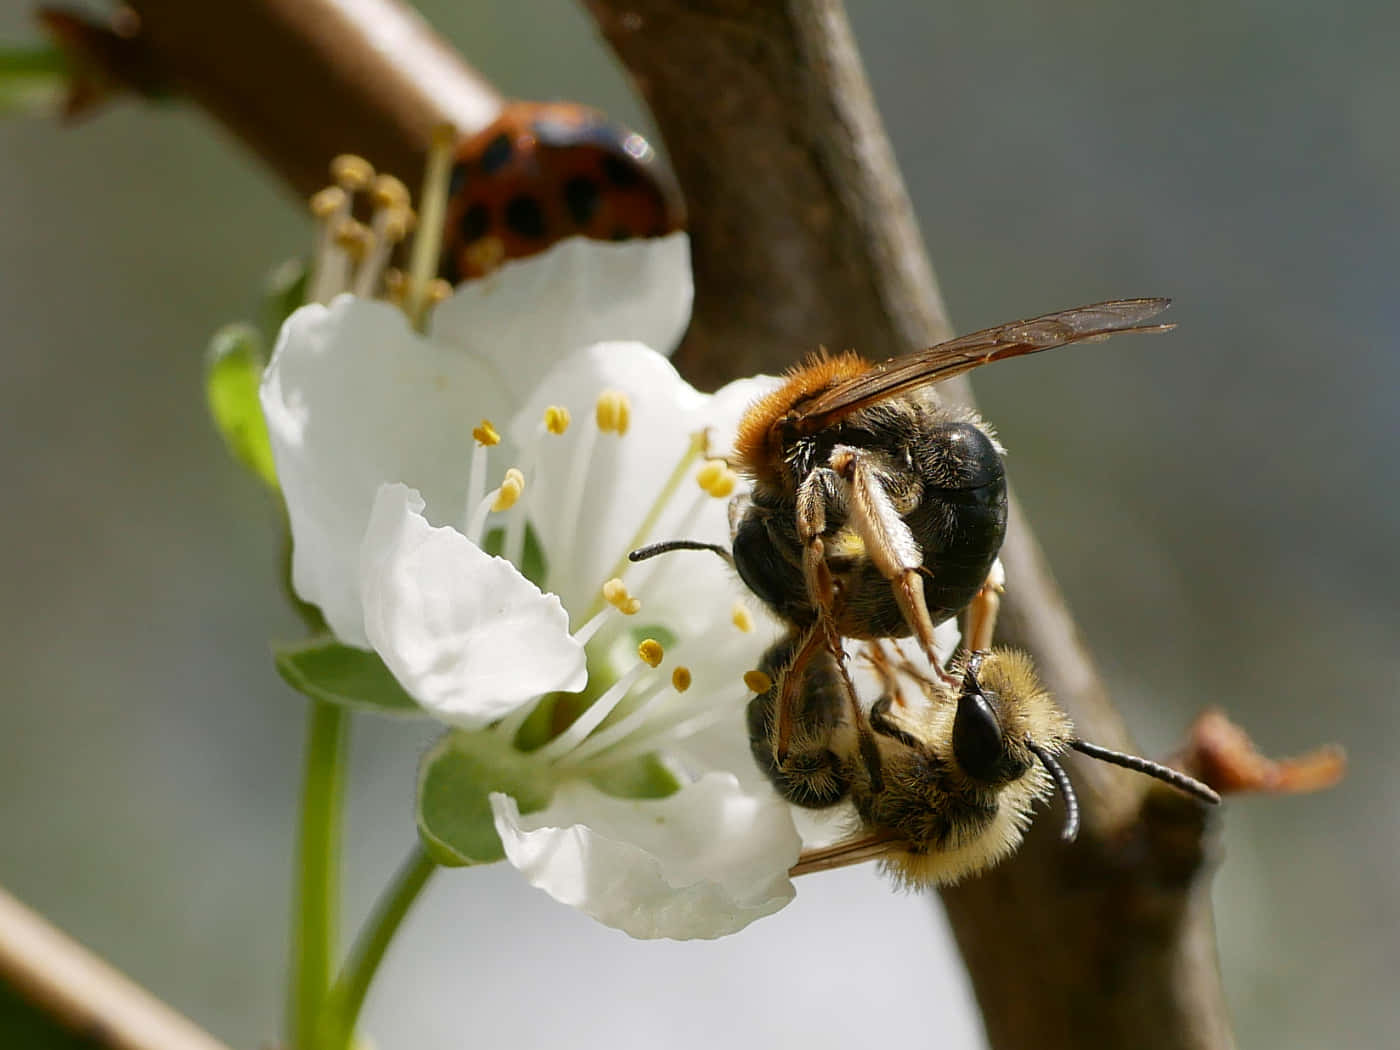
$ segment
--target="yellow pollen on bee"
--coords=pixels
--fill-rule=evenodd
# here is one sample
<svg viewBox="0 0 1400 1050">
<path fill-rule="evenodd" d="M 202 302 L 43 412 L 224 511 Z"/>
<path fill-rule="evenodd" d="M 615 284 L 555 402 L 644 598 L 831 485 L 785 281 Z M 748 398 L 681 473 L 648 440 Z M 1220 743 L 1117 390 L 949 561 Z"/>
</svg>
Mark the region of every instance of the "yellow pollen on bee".
<svg viewBox="0 0 1400 1050">
<path fill-rule="evenodd" d="M 630 403 L 625 393 L 614 390 L 606 390 L 599 394 L 596 404 L 596 422 L 600 431 L 616 433 L 619 437 L 625 435 L 630 424 Z"/>
<path fill-rule="evenodd" d="M 701 489 L 713 497 L 722 499 L 731 496 L 737 484 L 737 476 L 724 460 L 714 459 L 707 462 L 697 471 L 696 479 Z"/>
<path fill-rule="evenodd" d="M 345 207 L 347 200 L 347 193 L 338 186 L 328 186 L 314 194 L 309 201 L 309 208 L 314 218 L 324 220 Z"/>
<path fill-rule="evenodd" d="M 374 168 L 365 158 L 351 154 L 342 154 L 332 160 L 330 168 L 333 181 L 350 193 L 362 190 L 370 185 L 375 175 Z"/>
<path fill-rule="evenodd" d="M 483 419 L 472 431 L 472 436 L 477 443 L 484 447 L 490 447 L 499 444 L 501 440 L 501 436 L 489 419 Z"/>
<path fill-rule="evenodd" d="M 546 408 L 544 414 L 544 424 L 547 431 L 555 435 L 563 435 L 567 430 L 571 421 L 571 416 L 566 406 L 552 405 Z"/>
<path fill-rule="evenodd" d="M 744 683 L 748 689 L 757 694 L 763 694 L 772 688 L 772 680 L 770 676 L 762 671 L 755 669 L 744 672 L 743 679 Z"/>
<path fill-rule="evenodd" d="M 673 670 L 671 680 L 674 689 L 680 693 L 687 691 L 692 683 L 692 673 L 688 667 L 684 666 L 678 666 Z"/>
<path fill-rule="evenodd" d="M 491 511 L 500 512 L 510 509 L 517 501 L 524 490 L 525 482 L 523 474 L 519 469 L 512 467 L 507 470 L 503 481 L 492 504 Z"/>
<path fill-rule="evenodd" d="M 638 647 L 638 654 L 642 661 L 652 668 L 659 666 L 664 657 L 664 648 L 657 640 L 649 638 L 643 640 Z"/>
<path fill-rule="evenodd" d="M 747 606 L 742 602 L 736 602 L 733 608 L 731 618 L 734 626 L 744 633 L 750 633 L 753 629 L 753 618 Z"/>
</svg>

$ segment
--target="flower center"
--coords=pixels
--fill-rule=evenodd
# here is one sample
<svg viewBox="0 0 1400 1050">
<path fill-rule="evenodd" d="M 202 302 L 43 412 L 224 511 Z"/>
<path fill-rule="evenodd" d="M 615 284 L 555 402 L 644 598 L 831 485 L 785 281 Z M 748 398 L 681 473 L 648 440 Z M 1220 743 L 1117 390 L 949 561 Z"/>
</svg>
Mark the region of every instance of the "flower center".
<svg viewBox="0 0 1400 1050">
<path fill-rule="evenodd" d="M 551 764 L 600 770 L 655 751 L 663 738 L 674 739 L 704 727 L 745 701 L 747 690 L 740 681 L 704 681 L 705 655 L 734 644 L 730 634 L 753 631 L 752 614 L 738 601 L 729 620 L 720 617 L 692 638 L 644 615 L 647 593 L 658 594 L 670 569 L 666 558 L 633 565 L 626 555 L 647 543 L 661 518 L 681 500 L 679 520 L 693 521 L 708 500 L 729 498 L 738 480 L 724 461 L 705 458 L 706 438 L 698 433 L 685 449 L 633 534 L 621 548 L 581 618 L 575 610 L 575 639 L 585 646 L 589 676 L 587 688 L 579 694 L 554 693 L 526 705 L 494 728 L 515 746 Z M 464 515 L 466 536 L 487 549 L 497 548 L 525 572 L 522 557 L 533 535 L 528 519 L 577 521 L 585 511 L 591 462 L 601 442 L 629 439 L 631 405 L 620 391 L 600 392 L 591 416 L 575 427 L 566 408 L 549 406 L 520 451 L 523 468 L 510 468 L 497 488 L 487 492 L 490 452 L 501 440 L 494 426 L 484 420 L 473 432 L 476 439 Z M 563 437 L 571 443 L 567 480 L 558 496 L 530 486 L 545 443 Z M 554 566 L 576 564 L 578 529 L 546 553 Z M 486 533 L 490 514 L 510 510 L 502 533 Z M 706 687 L 698 698 L 679 699 L 698 679 Z M 540 585 L 547 588 L 550 566 L 545 564 Z M 696 486 L 687 500 L 685 482 L 693 478 Z"/>
</svg>

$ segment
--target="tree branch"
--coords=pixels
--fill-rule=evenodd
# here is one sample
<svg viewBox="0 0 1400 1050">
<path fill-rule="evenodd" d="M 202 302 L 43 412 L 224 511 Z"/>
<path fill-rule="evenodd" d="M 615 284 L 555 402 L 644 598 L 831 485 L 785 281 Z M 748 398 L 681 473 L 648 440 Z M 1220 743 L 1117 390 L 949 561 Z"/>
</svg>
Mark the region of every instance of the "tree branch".
<svg viewBox="0 0 1400 1050">
<path fill-rule="evenodd" d="M 84 1040 L 84 1045 L 109 1050 L 225 1050 L 229 1049 L 29 910 L 0 889 L 0 982 L 11 985 L 27 1000 Z"/>
<path fill-rule="evenodd" d="M 781 370 L 820 343 L 882 356 L 929 344 L 951 331 L 840 3 L 829 0 L 589 0 L 592 13 L 646 96 L 670 150 L 690 210 L 697 291 L 691 330 L 677 360 L 693 380 L 710 386 L 743 373 Z M 1075 761 L 1086 827 L 1075 847 L 1060 845 L 1043 819 L 1014 861 L 943 896 L 981 1004 L 991 1042 L 999 1050 L 1092 1046 L 1213 1050 L 1232 1045 L 1217 970 L 1206 880 L 1206 826 L 1199 811 L 1116 768 Z M 494 95 L 394 0 L 131 0 L 143 18 L 145 43 L 170 78 L 241 135 L 301 193 L 321 185 L 329 156 L 348 149 L 371 155 L 379 167 L 413 178 L 432 125 L 445 117 L 467 130 L 481 126 L 494 110 Z M 1010 582 L 1000 636 L 1028 650 L 1086 738 L 1121 748 L 1126 738 L 1020 511 L 1015 506 L 1003 556 Z"/>
<path fill-rule="evenodd" d="M 952 332 L 839 0 L 788 0 L 764 4 L 728 0 L 588 0 L 599 25 L 645 94 L 675 165 L 689 207 L 697 288 L 695 316 L 678 360 L 690 376 L 712 384 L 742 373 L 780 370 L 820 343 L 880 357 L 928 345 Z M 1215 956 L 1205 863 L 1203 816 L 1194 804 L 1165 795 L 1124 771 L 1091 762 L 1074 761 L 1086 825 L 1076 846 L 1064 847 L 1046 819 L 1012 862 L 943 895 L 980 1002 L 990 1041 L 999 1050 L 1073 1047 L 1220 1048 L 1232 1045 Z M 999 638 L 1032 652 L 1047 683 L 1087 738 L 1123 748 L 1127 739 L 1019 508 L 1015 505 L 1003 557 L 1009 581 Z M 948 384 L 956 396 L 969 397 L 966 386 Z"/>
</svg>

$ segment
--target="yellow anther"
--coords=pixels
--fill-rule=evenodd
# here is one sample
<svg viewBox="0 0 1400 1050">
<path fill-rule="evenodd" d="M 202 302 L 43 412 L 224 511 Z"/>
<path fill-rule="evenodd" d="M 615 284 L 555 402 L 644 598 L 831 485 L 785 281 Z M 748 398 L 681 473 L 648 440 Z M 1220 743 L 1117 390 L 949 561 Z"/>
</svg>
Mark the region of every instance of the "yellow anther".
<svg viewBox="0 0 1400 1050">
<path fill-rule="evenodd" d="M 748 633 L 753 630 L 753 620 L 750 611 L 743 602 L 735 602 L 732 613 L 732 622 L 741 632 Z"/>
<path fill-rule="evenodd" d="M 360 260 L 368 251 L 371 239 L 371 234 L 368 228 L 356 220 L 345 218 L 336 224 L 333 235 L 338 246 L 345 251 L 356 261 Z"/>
<path fill-rule="evenodd" d="M 319 220 L 324 220 L 334 214 L 345 206 L 347 198 L 345 191 L 338 186 L 330 186 L 324 188 L 316 193 L 310 198 L 309 205 L 313 217 Z"/>
<path fill-rule="evenodd" d="M 626 586 L 620 578 L 612 578 L 603 585 L 602 592 L 604 598 L 609 604 L 617 606 L 625 602 L 629 597 Z"/>
<path fill-rule="evenodd" d="M 620 436 L 625 435 L 630 423 L 630 403 L 625 393 L 614 390 L 606 390 L 599 394 L 596 405 L 596 420 L 599 431 L 614 432 Z"/>
<path fill-rule="evenodd" d="M 638 655 L 647 665 L 654 668 L 660 665 L 664 657 L 664 649 L 660 643 L 654 639 L 649 638 L 642 641 L 638 647 Z"/>
<path fill-rule="evenodd" d="M 772 687 L 773 683 L 771 677 L 764 672 L 756 669 L 744 673 L 743 680 L 748 689 L 757 694 L 767 693 Z"/>
<path fill-rule="evenodd" d="M 383 217 L 379 224 L 379 228 L 386 239 L 392 242 L 402 241 L 413 228 L 414 215 L 411 209 L 404 207 L 397 207 L 390 210 Z"/>
<path fill-rule="evenodd" d="M 483 419 L 480 424 L 472 429 L 472 436 L 477 443 L 485 448 L 497 445 L 501 440 L 500 434 L 489 420 Z"/>
<path fill-rule="evenodd" d="M 692 674 L 689 668 L 684 666 L 678 666 L 673 670 L 672 677 L 672 684 L 676 691 L 682 693 L 688 690 L 692 682 Z"/>
<path fill-rule="evenodd" d="M 571 421 L 571 416 L 566 406 L 552 405 L 546 408 L 544 415 L 544 423 L 547 431 L 552 434 L 561 435 L 567 431 Z"/>
<path fill-rule="evenodd" d="M 632 597 L 628 597 L 626 601 L 618 606 L 623 615 L 630 616 L 636 615 L 642 607 L 642 603 L 638 598 Z"/>
<path fill-rule="evenodd" d="M 406 293 L 407 281 L 403 271 L 397 268 L 390 268 L 384 272 L 384 283 L 387 301 L 396 305 L 403 303 Z"/>
<path fill-rule="evenodd" d="M 330 169 L 333 181 L 350 193 L 367 188 L 374 178 L 375 173 L 371 164 L 363 158 L 352 154 L 343 154 L 333 159 Z"/>
<path fill-rule="evenodd" d="M 519 469 L 513 467 L 508 469 L 491 507 L 493 512 L 500 512 L 510 509 L 517 501 L 524 490 L 525 482 L 523 474 Z"/>
<path fill-rule="evenodd" d="M 737 475 L 730 469 L 725 461 L 716 459 L 708 461 L 697 471 L 696 479 L 701 488 L 710 495 L 719 498 L 726 498 L 732 494 L 737 483 Z"/>
<path fill-rule="evenodd" d="M 427 289 L 427 301 L 430 305 L 439 303 L 449 298 L 453 290 L 452 285 L 443 278 L 434 278 L 429 283 Z"/>
<path fill-rule="evenodd" d="M 405 185 L 396 177 L 386 174 L 380 174 L 373 179 L 371 194 L 374 205 L 379 208 L 407 209 L 410 204 L 410 195 Z"/>
</svg>

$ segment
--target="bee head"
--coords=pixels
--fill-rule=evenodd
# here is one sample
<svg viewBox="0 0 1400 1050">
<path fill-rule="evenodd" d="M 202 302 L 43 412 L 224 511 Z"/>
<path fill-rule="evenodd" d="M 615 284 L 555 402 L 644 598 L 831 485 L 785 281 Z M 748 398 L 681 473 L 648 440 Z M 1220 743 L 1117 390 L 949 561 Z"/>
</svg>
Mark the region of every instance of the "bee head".
<svg viewBox="0 0 1400 1050">
<path fill-rule="evenodd" d="M 979 674 L 989 654 L 975 652 L 969 659 L 964 675 L 952 732 L 952 742 L 954 757 L 963 771 L 971 778 L 989 784 L 1005 783 L 1023 776 L 1030 767 L 1032 759 L 1031 753 L 1007 732 L 1003 695 L 997 690 L 983 685 Z"/>
</svg>

